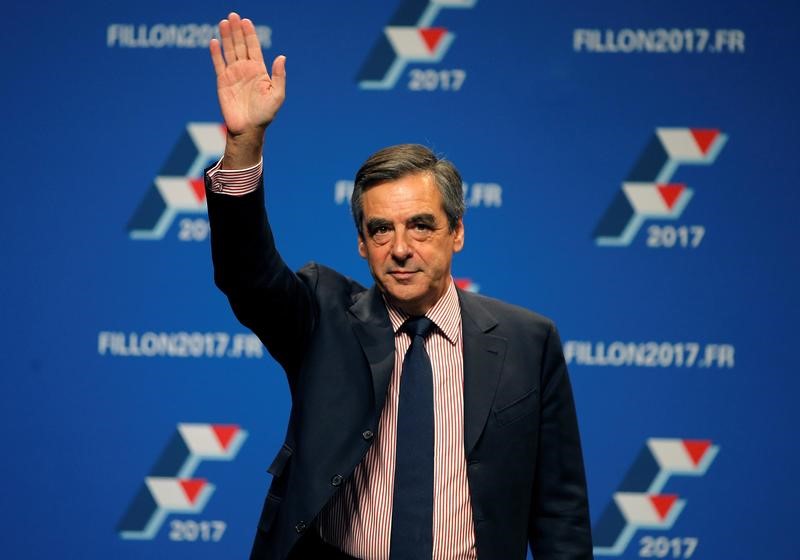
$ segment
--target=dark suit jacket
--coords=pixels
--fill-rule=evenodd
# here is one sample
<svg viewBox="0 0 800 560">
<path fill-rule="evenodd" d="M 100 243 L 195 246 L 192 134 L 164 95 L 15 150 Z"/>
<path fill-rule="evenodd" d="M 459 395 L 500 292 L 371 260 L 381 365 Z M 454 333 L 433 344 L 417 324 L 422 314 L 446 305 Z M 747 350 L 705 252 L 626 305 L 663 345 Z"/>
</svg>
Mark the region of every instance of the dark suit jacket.
<svg viewBox="0 0 800 560">
<path fill-rule="evenodd" d="M 285 442 L 269 469 L 274 478 L 265 501 L 251 558 L 286 559 L 336 491 L 361 461 L 374 439 L 394 362 L 394 336 L 382 296 L 374 286 L 369 290 L 333 270 L 311 263 L 295 274 L 286 266 L 276 249 L 263 204 L 263 187 L 243 198 L 214 194 L 207 189 L 215 283 L 226 294 L 238 319 L 255 332 L 286 371 L 293 402 Z M 552 322 L 527 310 L 478 295 L 459 291 L 463 327 L 465 444 L 478 559 L 524 559 L 529 541 L 537 560 L 591 558 L 591 539 L 584 471 L 572 394 L 558 335 Z"/>
</svg>

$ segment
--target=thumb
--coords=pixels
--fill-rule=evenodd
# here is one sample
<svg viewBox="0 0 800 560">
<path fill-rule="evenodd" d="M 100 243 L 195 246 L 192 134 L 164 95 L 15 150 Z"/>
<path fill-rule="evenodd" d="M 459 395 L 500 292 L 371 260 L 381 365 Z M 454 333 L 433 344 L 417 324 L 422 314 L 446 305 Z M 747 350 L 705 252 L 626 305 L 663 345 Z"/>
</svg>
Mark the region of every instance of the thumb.
<svg viewBox="0 0 800 560">
<path fill-rule="evenodd" d="M 275 87 L 282 92 L 285 92 L 286 78 L 286 71 L 285 67 L 286 63 L 286 56 L 282 55 L 276 57 L 273 63 L 271 79 Z"/>
</svg>

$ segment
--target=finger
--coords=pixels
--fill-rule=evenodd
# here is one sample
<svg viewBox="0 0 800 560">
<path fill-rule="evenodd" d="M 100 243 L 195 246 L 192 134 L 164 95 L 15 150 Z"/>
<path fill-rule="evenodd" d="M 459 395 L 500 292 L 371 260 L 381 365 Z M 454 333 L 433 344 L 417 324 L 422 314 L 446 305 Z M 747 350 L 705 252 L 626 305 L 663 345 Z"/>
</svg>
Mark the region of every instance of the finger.
<svg viewBox="0 0 800 560">
<path fill-rule="evenodd" d="M 286 75 L 285 64 L 286 66 L 286 58 L 284 55 L 280 55 L 273 61 L 271 78 L 273 87 L 276 89 L 276 93 L 281 97 L 285 97 Z"/>
<path fill-rule="evenodd" d="M 263 57 L 261 48 L 257 34 L 254 25 L 250 19 L 243 19 L 241 22 L 247 49 L 247 56 L 252 60 L 259 62 L 263 62 Z"/>
<path fill-rule="evenodd" d="M 231 64 L 236 61 L 236 57 L 235 50 L 233 46 L 233 42 L 230 23 L 228 19 L 223 19 L 219 25 L 220 37 L 225 60 L 227 64 Z"/>
<path fill-rule="evenodd" d="M 211 39 L 209 46 L 211 57 L 215 72 L 218 77 L 225 71 L 226 67 L 222 54 L 220 43 L 217 39 Z"/>
<path fill-rule="evenodd" d="M 232 12 L 229 16 L 234 47 L 237 60 L 247 60 L 247 49 L 242 29 L 240 16 L 236 12 Z"/>
</svg>

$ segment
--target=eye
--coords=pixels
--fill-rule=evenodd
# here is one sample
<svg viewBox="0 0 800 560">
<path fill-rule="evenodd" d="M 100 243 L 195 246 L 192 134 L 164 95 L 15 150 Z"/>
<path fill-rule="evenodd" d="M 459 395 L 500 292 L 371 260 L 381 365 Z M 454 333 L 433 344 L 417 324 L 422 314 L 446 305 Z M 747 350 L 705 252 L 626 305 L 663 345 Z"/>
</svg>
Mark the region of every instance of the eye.
<svg viewBox="0 0 800 560">
<path fill-rule="evenodd" d="M 432 236 L 435 229 L 434 224 L 424 220 L 418 220 L 409 225 L 409 233 L 415 240 L 424 241 L 428 239 Z"/>
<path fill-rule="evenodd" d="M 393 230 L 391 225 L 386 223 L 377 222 L 368 225 L 368 233 L 373 242 L 379 245 L 382 245 L 388 242 L 391 238 Z"/>
<path fill-rule="evenodd" d="M 377 238 L 386 237 L 391 231 L 391 227 L 384 225 L 377 225 L 369 229 L 371 230 L 369 232 L 373 238 Z"/>
</svg>

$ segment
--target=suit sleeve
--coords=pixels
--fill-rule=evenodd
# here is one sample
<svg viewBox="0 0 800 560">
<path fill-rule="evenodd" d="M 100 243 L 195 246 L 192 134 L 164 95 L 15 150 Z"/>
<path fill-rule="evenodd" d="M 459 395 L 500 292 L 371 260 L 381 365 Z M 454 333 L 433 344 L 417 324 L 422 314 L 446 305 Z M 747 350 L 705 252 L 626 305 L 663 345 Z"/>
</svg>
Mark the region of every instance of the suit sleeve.
<svg viewBox="0 0 800 560">
<path fill-rule="evenodd" d="M 547 337 L 542 363 L 541 423 L 529 527 L 529 541 L 536 560 L 592 559 L 591 532 L 586 483 L 575 407 L 570 383 L 559 337 L 555 327 L 551 324 Z"/>
<path fill-rule="evenodd" d="M 286 370 L 291 384 L 316 321 L 316 308 L 312 295 L 316 278 L 312 270 L 301 278 L 286 265 L 277 250 L 264 205 L 263 175 L 259 180 L 258 189 L 242 196 L 233 196 L 212 192 L 210 179 L 206 173 L 206 192 L 211 233 L 211 248 L 215 283 L 227 297 L 238 320 L 257 335 L 272 355 Z"/>
</svg>

